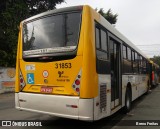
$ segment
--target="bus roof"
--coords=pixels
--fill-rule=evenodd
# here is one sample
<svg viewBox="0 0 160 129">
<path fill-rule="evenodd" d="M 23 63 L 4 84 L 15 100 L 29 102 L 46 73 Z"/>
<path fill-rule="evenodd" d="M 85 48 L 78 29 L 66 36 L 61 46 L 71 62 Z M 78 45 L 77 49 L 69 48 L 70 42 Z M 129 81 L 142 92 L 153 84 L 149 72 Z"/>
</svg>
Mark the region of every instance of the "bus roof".
<svg viewBox="0 0 160 129">
<path fill-rule="evenodd" d="M 72 11 L 81 11 L 83 8 L 83 6 L 79 5 L 81 6 L 74 6 L 68 7 L 57 9 L 47 11 L 36 15 L 24 20 L 24 21 L 21 22 L 26 22 L 31 20 L 36 19 L 40 17 L 46 16 L 47 15 L 51 15 L 55 13 L 67 12 Z"/>
</svg>

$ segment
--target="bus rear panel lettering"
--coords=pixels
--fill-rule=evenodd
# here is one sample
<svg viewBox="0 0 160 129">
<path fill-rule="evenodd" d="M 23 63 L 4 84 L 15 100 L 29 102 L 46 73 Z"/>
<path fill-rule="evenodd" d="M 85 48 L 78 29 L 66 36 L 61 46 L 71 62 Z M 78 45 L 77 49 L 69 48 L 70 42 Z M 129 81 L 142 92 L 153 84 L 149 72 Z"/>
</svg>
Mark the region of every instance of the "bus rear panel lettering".
<svg viewBox="0 0 160 129">
<path fill-rule="evenodd" d="M 56 69 L 60 68 L 61 69 L 68 68 L 72 68 L 72 67 L 71 63 L 55 63 L 55 67 Z"/>
</svg>

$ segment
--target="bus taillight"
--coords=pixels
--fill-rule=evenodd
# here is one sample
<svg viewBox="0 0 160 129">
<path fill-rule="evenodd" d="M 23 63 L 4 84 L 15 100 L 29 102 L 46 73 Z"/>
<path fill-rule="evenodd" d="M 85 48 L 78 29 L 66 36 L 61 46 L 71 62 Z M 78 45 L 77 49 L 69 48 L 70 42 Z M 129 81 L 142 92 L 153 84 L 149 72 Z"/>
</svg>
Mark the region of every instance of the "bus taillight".
<svg viewBox="0 0 160 129">
<path fill-rule="evenodd" d="M 20 75 L 19 73 L 20 77 L 19 80 L 20 78 L 20 86 L 22 90 L 25 85 L 26 85 L 22 74 L 20 70 Z"/>
<path fill-rule="evenodd" d="M 72 108 L 78 108 L 78 106 L 76 105 L 71 105 Z"/>
<path fill-rule="evenodd" d="M 76 92 L 79 92 L 79 88 L 76 88 Z"/>
<path fill-rule="evenodd" d="M 80 80 L 77 79 L 75 82 L 76 85 L 80 85 Z"/>
<path fill-rule="evenodd" d="M 81 73 L 81 69 L 77 76 L 73 84 L 72 85 L 72 89 L 73 87 L 74 91 L 76 91 L 79 96 L 80 92 L 80 85 Z"/>
</svg>

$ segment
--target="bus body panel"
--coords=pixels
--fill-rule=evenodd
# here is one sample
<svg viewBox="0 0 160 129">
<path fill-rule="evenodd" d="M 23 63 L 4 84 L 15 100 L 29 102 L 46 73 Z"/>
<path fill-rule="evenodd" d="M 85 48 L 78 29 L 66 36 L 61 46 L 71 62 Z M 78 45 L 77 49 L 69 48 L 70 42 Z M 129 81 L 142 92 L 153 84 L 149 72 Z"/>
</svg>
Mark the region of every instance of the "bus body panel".
<svg viewBox="0 0 160 129">
<path fill-rule="evenodd" d="M 80 97 L 83 98 L 93 98 L 97 96 L 98 94 L 98 80 L 97 82 L 98 75 L 97 77 L 95 66 L 96 68 L 96 63 L 95 58 L 96 60 L 95 47 L 95 39 L 93 37 L 95 36 L 94 29 L 94 22 L 91 8 L 87 6 L 84 6 L 82 19 L 83 19 L 84 24 L 83 25 L 85 31 L 84 32 L 84 39 L 83 56 L 83 65 L 82 70 L 83 72 L 81 90 Z"/>
<path fill-rule="evenodd" d="M 111 79 L 110 75 L 108 75 L 98 74 L 98 95 L 95 99 L 94 97 L 94 120 L 98 120 L 102 118 L 104 118 L 111 115 L 111 81 L 110 83 Z M 105 93 L 101 91 L 101 86 L 105 86 L 104 85 L 106 86 L 106 94 L 103 94 Z M 106 107 L 101 108 L 101 104 L 103 104 L 106 103 Z M 101 100 L 102 95 L 104 98 L 103 97 L 104 101 Z"/>
<path fill-rule="evenodd" d="M 81 99 L 80 97 L 79 102 L 79 115 L 78 113 L 79 117 L 79 120 L 89 121 L 93 121 L 94 119 L 94 105 L 93 107 L 94 103 L 94 99 L 93 98 L 89 99 Z"/>
<path fill-rule="evenodd" d="M 139 74 L 133 75 L 134 74 L 130 75 L 132 74 L 128 75 L 122 75 L 122 108 L 125 104 L 125 96 L 127 84 L 128 84 L 130 83 L 132 87 L 131 86 L 132 90 L 132 101 L 133 101 L 139 97 L 140 96 L 147 92 L 147 81 L 149 80 L 149 76 L 145 75 L 137 75 Z"/>
<path fill-rule="evenodd" d="M 74 89 L 73 87 L 74 81 L 75 81 L 77 76 L 81 69 L 82 65 L 82 56 L 76 56 L 76 58 L 68 60 L 52 62 L 42 63 L 44 62 L 38 63 L 40 62 L 25 62 L 22 60 L 20 60 L 20 67 L 24 80 L 26 84 L 22 90 L 23 92 L 42 93 L 43 93 L 43 87 L 49 88 L 51 87 L 53 91 L 48 93 L 54 94 L 73 95 L 78 95 Z M 30 75 L 34 76 L 32 85 L 29 81 L 29 75 Z M 48 72 L 48 74 L 46 78 L 45 75 L 42 75 L 46 72 Z M 32 67 L 32 69 L 29 68 Z"/>
<path fill-rule="evenodd" d="M 19 76 L 20 72 L 20 68 L 19 70 L 20 66 L 20 62 L 19 62 L 22 58 L 22 23 L 21 21 L 19 28 L 18 41 L 17 50 L 16 65 L 16 72 L 15 87 L 15 92 L 19 92 L 20 91 L 20 87 L 19 83 L 20 85 L 19 81 L 20 77 L 19 79 L 20 74 Z"/>
<path fill-rule="evenodd" d="M 144 74 L 140 75 L 139 74 L 139 79 L 138 92 L 138 97 L 142 95 L 147 92 L 148 83 L 149 77 L 148 75 L 142 75 Z"/>
<path fill-rule="evenodd" d="M 18 93 L 19 105 L 19 109 L 22 110 L 26 110 L 40 112 L 47 114 L 49 114 L 53 115 L 66 117 L 71 118 L 78 119 L 78 108 L 72 108 L 71 105 L 77 106 L 78 107 L 79 98 L 77 97 L 64 96 L 50 95 L 41 94 L 25 93 L 22 92 Z"/>
<path fill-rule="evenodd" d="M 20 92 L 15 94 L 15 104 L 17 109 L 22 110 L 31 111 L 46 114 L 51 115 L 68 118 L 77 119 L 82 120 L 93 121 L 93 99 L 80 99 L 79 97 L 67 96 L 54 95 L 38 94 L 28 93 Z"/>
</svg>

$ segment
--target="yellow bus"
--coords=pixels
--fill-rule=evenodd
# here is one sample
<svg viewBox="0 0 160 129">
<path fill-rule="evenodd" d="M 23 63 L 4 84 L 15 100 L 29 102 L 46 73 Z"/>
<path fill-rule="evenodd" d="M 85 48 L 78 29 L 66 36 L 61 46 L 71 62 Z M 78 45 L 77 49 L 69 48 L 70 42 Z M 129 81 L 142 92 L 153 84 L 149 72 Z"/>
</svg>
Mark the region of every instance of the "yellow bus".
<svg viewBox="0 0 160 129">
<path fill-rule="evenodd" d="M 20 29 L 19 34 L 17 55 L 16 70 L 15 104 L 17 109 L 30 111 L 68 118 L 87 121 L 94 121 L 111 115 L 123 107 L 128 112 L 131 108 L 131 102 L 149 90 L 149 76 L 148 67 L 149 61 L 145 55 L 101 16 L 95 10 L 85 4 L 84 6 L 80 6 L 70 7 L 48 11 L 25 20 L 20 23 Z"/>
</svg>

